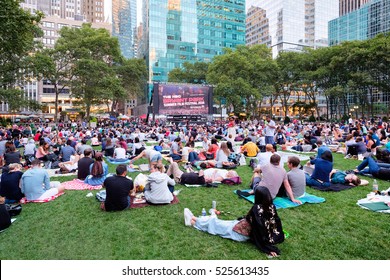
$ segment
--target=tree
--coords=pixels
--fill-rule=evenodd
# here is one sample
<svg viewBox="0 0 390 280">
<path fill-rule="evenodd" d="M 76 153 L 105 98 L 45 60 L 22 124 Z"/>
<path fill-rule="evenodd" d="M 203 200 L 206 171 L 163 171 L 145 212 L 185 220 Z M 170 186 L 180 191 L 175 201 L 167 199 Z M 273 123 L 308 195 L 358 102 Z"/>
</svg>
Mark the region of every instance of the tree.
<svg viewBox="0 0 390 280">
<path fill-rule="evenodd" d="M 24 91 L 20 89 L 23 87 L 25 81 L 31 78 L 28 66 L 28 60 L 29 54 L 33 51 L 36 44 L 34 38 L 41 36 L 42 32 L 38 25 L 43 15 L 40 11 L 33 15 L 28 11 L 23 10 L 20 6 L 20 0 L 3 0 L 0 6 L 0 87 L 0 101 L 8 103 L 10 111 L 15 111 L 22 107 L 29 107 L 34 110 L 41 108 L 38 103 L 31 100 L 27 100 L 24 96 Z"/>
<path fill-rule="evenodd" d="M 115 71 L 120 79 L 121 85 L 124 89 L 124 96 L 114 94 L 113 99 L 111 112 L 116 106 L 116 105 L 123 97 L 127 99 L 133 99 L 140 96 L 144 93 L 145 83 L 147 79 L 148 75 L 146 64 L 143 59 L 122 59 L 119 63 L 115 65 Z"/>
<path fill-rule="evenodd" d="M 85 108 L 86 118 L 89 119 L 90 111 L 92 106 L 107 103 L 107 100 L 112 100 L 116 97 L 120 96 L 121 98 L 125 97 L 125 92 L 120 79 L 115 71 L 115 64 L 122 59 L 117 38 L 111 37 L 108 31 L 102 28 L 96 29 L 92 28 L 90 24 L 83 24 L 81 28 L 72 28 L 64 27 L 60 32 L 60 37 L 56 43 L 56 47 L 68 54 L 72 64 L 70 77 L 72 75 L 71 86 L 72 96 L 78 100 L 74 103 L 81 105 Z"/>
<path fill-rule="evenodd" d="M 194 84 L 202 84 L 206 83 L 206 77 L 208 69 L 209 63 L 203 62 L 197 62 L 193 63 L 185 62 L 183 64 L 183 68 L 176 68 L 170 71 L 168 75 L 168 78 L 169 82 L 189 83 Z"/>
<path fill-rule="evenodd" d="M 55 102 L 54 106 L 55 108 L 54 121 L 57 125 L 58 119 L 58 108 L 59 94 L 63 92 L 66 87 L 70 87 L 73 80 L 75 76 L 73 70 L 76 60 L 73 55 L 68 49 L 61 45 L 55 44 L 53 49 L 46 48 L 36 53 L 33 57 L 33 62 L 32 62 L 35 75 L 39 79 L 46 79 L 54 86 Z"/>
<path fill-rule="evenodd" d="M 288 108 L 289 100 L 292 92 L 297 90 L 301 90 L 302 82 L 302 71 L 303 73 L 302 64 L 302 58 L 304 54 L 300 53 L 292 52 L 281 52 L 276 60 L 277 66 L 277 79 L 274 84 L 275 90 L 275 95 L 279 97 L 281 101 L 283 110 L 286 117 Z"/>
<path fill-rule="evenodd" d="M 273 82 L 276 69 L 276 65 L 272 58 L 270 50 L 265 45 L 256 45 L 251 47 L 245 46 L 238 46 L 236 50 L 228 49 L 224 49 L 225 53 L 219 56 L 214 57 L 213 61 L 209 66 L 207 76 L 207 82 L 215 86 L 214 92 L 217 100 L 224 98 L 228 107 L 233 107 L 236 113 L 242 112 L 245 109 L 248 114 L 262 99 L 263 94 L 269 91 L 270 86 Z"/>
</svg>

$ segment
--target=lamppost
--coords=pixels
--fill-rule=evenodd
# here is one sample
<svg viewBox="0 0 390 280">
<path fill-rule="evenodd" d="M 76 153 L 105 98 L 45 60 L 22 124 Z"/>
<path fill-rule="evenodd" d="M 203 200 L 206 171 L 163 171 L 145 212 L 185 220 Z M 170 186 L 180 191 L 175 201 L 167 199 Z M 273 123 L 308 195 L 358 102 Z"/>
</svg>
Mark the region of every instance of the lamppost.
<svg viewBox="0 0 390 280">
<path fill-rule="evenodd" d="M 356 121 L 358 118 L 358 112 L 359 106 L 356 105 L 353 107 L 356 114 Z"/>
</svg>

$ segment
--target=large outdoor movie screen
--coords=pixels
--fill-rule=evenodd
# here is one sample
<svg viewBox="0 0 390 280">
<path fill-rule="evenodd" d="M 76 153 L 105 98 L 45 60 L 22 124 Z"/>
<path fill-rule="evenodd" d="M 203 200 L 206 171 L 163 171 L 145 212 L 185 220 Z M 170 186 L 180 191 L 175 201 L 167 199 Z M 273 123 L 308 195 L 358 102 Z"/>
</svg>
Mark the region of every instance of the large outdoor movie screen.
<svg viewBox="0 0 390 280">
<path fill-rule="evenodd" d="M 153 105 L 155 114 L 166 115 L 176 115 L 180 114 L 185 115 L 201 115 L 212 114 L 212 86 L 179 84 L 163 84 L 155 83 L 154 86 Z"/>
</svg>

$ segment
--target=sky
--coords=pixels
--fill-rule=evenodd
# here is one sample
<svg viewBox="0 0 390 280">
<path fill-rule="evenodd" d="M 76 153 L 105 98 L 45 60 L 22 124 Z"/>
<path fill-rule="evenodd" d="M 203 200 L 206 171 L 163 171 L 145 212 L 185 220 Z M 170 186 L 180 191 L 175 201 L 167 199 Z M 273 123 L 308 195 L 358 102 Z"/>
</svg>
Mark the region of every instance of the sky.
<svg viewBox="0 0 390 280">
<path fill-rule="evenodd" d="M 106 19 L 106 21 L 110 22 L 112 17 L 111 12 L 112 14 L 112 0 L 104 0 L 104 12 Z M 137 27 L 142 20 L 142 0 L 137 0 Z"/>
</svg>

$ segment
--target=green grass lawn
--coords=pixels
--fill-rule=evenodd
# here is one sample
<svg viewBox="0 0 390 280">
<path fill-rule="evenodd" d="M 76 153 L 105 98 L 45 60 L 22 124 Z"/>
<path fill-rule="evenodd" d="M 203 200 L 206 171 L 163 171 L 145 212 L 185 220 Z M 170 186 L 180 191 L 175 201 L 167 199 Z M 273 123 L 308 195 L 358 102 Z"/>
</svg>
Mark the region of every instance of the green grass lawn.
<svg viewBox="0 0 390 280">
<path fill-rule="evenodd" d="M 200 215 L 202 208 L 210 209 L 213 200 L 217 200 L 217 208 L 225 212 L 220 219 L 233 219 L 247 213 L 251 206 L 246 200 L 238 199 L 232 190 L 248 188 L 251 172 L 249 166 L 240 166 L 238 171 L 244 181 L 239 187 L 222 185 L 217 188 L 187 188 L 178 184 L 175 189 L 182 189 L 179 195 L 180 204 L 163 206 L 152 206 L 120 212 L 110 213 L 101 211 L 95 197 L 85 197 L 89 191 L 69 191 L 54 201 L 42 204 L 23 204 L 23 210 L 11 227 L 1 234 L 1 242 L 0 259 L 61 259 L 146 260 L 198 260 L 267 259 L 266 255 L 262 253 L 251 243 L 239 243 L 202 232 L 184 225 L 183 208 L 190 208 L 196 215 Z M 306 204 L 299 207 L 278 210 L 284 229 L 290 233 L 289 238 L 279 245 L 282 253 L 279 259 L 290 260 L 353 260 L 362 259 L 367 260 L 388 259 L 390 250 L 390 234 L 389 215 L 365 210 L 356 205 L 357 200 L 366 196 L 371 190 L 371 179 L 369 186 L 361 186 L 341 192 L 321 192 L 308 188 L 307 192 L 327 199 L 323 204 Z M 334 154 L 336 168 L 344 170 L 355 168 L 359 161 L 350 159 L 346 161 L 340 154 Z M 379 181 L 379 190 L 389 188 L 389 182 Z M 60 181 L 66 181 L 74 177 L 59 177 Z M 110 172 L 114 172 L 116 166 L 110 165 Z M 128 174 L 134 178 L 136 173 Z"/>
</svg>

